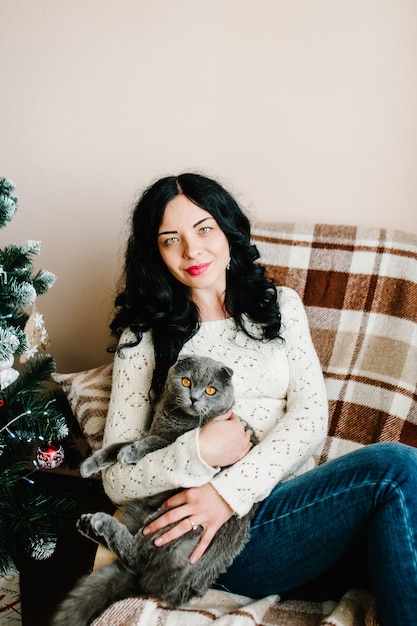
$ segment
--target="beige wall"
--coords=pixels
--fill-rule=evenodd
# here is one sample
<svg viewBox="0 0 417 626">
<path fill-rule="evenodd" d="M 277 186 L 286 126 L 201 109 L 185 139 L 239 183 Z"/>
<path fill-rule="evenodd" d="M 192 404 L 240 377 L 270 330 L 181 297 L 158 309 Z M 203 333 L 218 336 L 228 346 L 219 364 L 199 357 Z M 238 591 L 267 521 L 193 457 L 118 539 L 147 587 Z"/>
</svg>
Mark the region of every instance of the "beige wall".
<svg viewBox="0 0 417 626">
<path fill-rule="evenodd" d="M 16 184 L 21 207 L 12 222 L 0 232 L 0 246 L 30 238 L 43 241 L 37 265 L 57 273 L 58 281 L 50 292 L 38 299 L 38 309 L 44 313 L 59 371 L 79 370 L 106 362 L 107 327 L 129 208 L 138 190 L 156 177 L 192 168 L 219 178 L 232 189 L 254 217 L 282 220 L 315 221 L 394 227 L 417 232 L 417 1 L 407 0 L 0 0 L 0 176 L 9 176 Z"/>
</svg>

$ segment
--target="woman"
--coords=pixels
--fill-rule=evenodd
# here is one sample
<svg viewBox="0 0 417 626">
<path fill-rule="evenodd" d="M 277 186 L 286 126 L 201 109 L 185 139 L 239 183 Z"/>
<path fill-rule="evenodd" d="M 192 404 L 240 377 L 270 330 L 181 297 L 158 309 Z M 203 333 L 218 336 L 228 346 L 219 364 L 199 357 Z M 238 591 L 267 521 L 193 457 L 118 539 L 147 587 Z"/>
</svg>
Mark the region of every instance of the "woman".
<svg viewBox="0 0 417 626">
<path fill-rule="evenodd" d="M 319 451 L 327 432 L 327 404 L 321 368 L 310 338 L 306 316 L 299 296 L 289 288 L 273 286 L 256 260 L 259 254 L 250 242 L 250 224 L 231 195 L 216 182 L 194 173 L 159 180 L 142 195 L 133 213 L 132 230 L 127 247 L 124 282 L 116 301 L 117 310 L 111 327 L 119 338 L 104 445 L 144 437 L 149 426 L 153 398 L 161 392 L 169 366 L 182 354 L 207 355 L 233 367 L 237 402 L 232 412 L 185 434 L 167 448 L 151 453 L 132 467 L 115 463 L 102 474 L 107 495 L 116 503 L 169 489 L 184 488 L 164 504 L 172 508 L 143 530 L 147 535 L 175 524 L 154 541 L 160 546 L 202 525 L 205 530 L 190 559 L 193 563 L 199 559 L 222 524 L 233 515 L 244 515 L 255 502 L 263 502 L 253 522 L 248 545 L 217 583 L 220 588 L 253 597 L 289 592 L 318 580 L 336 580 L 339 570 L 345 575 L 340 584 L 363 584 L 362 573 L 367 572 L 377 603 L 382 625 L 414 625 L 417 605 L 417 452 L 413 448 L 393 443 L 372 445 L 314 469 L 314 457 Z M 245 421 L 253 427 L 261 443 L 252 449 Z"/>
</svg>

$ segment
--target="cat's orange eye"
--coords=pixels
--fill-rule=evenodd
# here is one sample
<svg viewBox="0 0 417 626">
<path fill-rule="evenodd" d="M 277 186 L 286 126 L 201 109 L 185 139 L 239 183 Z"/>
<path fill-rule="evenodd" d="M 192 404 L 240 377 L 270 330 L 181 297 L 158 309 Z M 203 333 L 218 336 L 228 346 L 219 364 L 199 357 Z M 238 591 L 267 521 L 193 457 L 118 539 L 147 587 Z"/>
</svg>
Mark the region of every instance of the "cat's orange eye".
<svg viewBox="0 0 417 626">
<path fill-rule="evenodd" d="M 212 396 L 216 394 L 216 388 L 212 386 L 208 386 L 207 388 L 206 386 L 205 392 L 207 395 Z"/>
<path fill-rule="evenodd" d="M 185 377 L 183 377 L 181 382 L 184 387 L 191 387 L 191 380 L 189 378 Z"/>
</svg>

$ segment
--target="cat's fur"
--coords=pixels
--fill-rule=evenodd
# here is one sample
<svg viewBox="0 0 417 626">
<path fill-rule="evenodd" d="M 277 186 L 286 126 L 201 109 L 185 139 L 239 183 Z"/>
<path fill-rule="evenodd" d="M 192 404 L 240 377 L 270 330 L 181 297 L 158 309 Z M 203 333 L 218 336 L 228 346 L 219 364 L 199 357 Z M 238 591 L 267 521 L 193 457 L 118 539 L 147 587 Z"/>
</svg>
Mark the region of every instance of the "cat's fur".
<svg viewBox="0 0 417 626">
<path fill-rule="evenodd" d="M 85 626 L 112 603 L 133 594 L 149 595 L 173 607 L 184 604 L 194 597 L 203 595 L 221 573 L 225 571 L 246 543 L 255 506 L 245 517 L 232 516 L 218 531 L 203 556 L 191 566 L 189 558 L 200 539 L 203 530 L 200 526 L 161 548 L 154 545 L 155 536 L 145 538 L 142 529 L 162 513 L 156 509 L 175 491 L 166 491 L 156 495 L 131 501 L 121 507 L 124 524 L 103 512 L 83 515 L 78 522 L 79 532 L 106 546 L 117 556 L 118 560 L 82 579 L 60 607 L 52 626 Z M 170 368 L 163 396 L 156 409 L 148 436 L 136 442 L 112 445 L 98 451 L 82 463 L 81 472 L 84 477 L 90 476 L 117 460 L 125 464 L 133 463 L 152 451 L 166 446 L 186 431 L 201 426 L 214 417 L 227 412 L 234 403 L 231 369 L 209 357 L 183 357 Z M 206 393 L 207 387 L 216 389 L 214 396 Z M 184 378 L 191 381 L 191 385 L 185 388 L 182 382 Z M 252 441 L 256 444 L 256 438 L 252 434 Z"/>
</svg>

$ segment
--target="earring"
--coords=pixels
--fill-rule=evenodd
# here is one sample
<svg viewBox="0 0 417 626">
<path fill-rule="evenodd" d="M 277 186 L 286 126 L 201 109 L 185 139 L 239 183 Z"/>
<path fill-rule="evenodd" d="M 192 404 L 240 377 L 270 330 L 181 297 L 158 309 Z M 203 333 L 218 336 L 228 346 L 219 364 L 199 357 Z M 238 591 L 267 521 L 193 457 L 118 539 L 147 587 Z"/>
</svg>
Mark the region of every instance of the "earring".
<svg viewBox="0 0 417 626">
<path fill-rule="evenodd" d="M 230 257 L 226 267 L 226 270 L 230 270 L 230 266 L 231 260 Z"/>
</svg>

